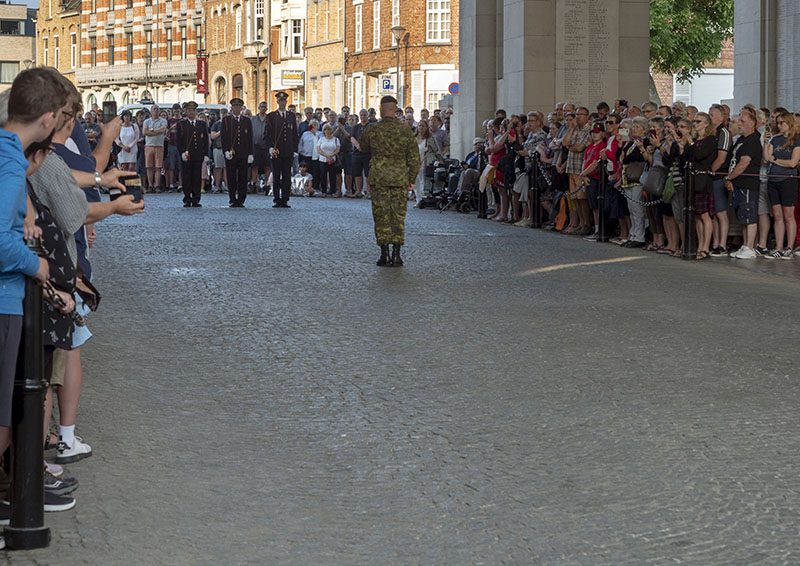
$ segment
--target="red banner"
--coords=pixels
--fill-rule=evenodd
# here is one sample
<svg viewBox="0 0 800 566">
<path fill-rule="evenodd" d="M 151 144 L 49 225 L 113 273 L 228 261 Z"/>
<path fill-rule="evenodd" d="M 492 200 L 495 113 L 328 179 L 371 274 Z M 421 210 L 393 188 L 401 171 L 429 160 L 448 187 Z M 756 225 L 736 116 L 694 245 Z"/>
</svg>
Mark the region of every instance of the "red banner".
<svg viewBox="0 0 800 566">
<path fill-rule="evenodd" d="M 197 93 L 206 95 L 208 91 L 207 78 L 207 69 L 208 71 L 207 58 L 205 57 L 198 57 L 197 60 Z"/>
</svg>

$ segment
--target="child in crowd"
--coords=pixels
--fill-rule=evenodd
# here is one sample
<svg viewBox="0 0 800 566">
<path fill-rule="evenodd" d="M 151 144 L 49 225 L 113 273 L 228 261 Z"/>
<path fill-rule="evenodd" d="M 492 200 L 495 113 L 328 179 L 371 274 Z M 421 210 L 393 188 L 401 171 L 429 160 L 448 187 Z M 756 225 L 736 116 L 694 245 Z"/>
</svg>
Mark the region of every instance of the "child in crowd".
<svg viewBox="0 0 800 566">
<path fill-rule="evenodd" d="M 299 173 L 292 177 L 291 192 L 291 196 L 304 196 L 313 197 L 316 193 L 313 188 L 313 181 L 312 176 L 308 171 L 308 164 L 304 161 L 299 164 Z"/>
</svg>

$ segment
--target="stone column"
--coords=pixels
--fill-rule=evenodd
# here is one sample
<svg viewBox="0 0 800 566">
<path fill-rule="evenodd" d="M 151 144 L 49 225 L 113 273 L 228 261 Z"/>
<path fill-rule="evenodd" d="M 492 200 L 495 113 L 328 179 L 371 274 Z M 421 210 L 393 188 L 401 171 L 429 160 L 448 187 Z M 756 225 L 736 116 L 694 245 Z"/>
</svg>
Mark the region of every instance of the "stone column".
<svg viewBox="0 0 800 566">
<path fill-rule="evenodd" d="M 776 17 L 779 0 L 736 0 L 734 13 L 735 29 L 734 55 L 735 59 L 734 82 L 734 112 L 738 112 L 741 107 L 748 103 L 752 103 L 758 107 L 767 106 L 771 107 L 782 102 L 777 101 L 777 67 L 776 63 L 777 29 Z M 786 62 L 786 54 L 791 59 L 792 49 L 780 58 Z M 790 0 L 782 4 L 784 8 L 795 0 Z"/>
<path fill-rule="evenodd" d="M 459 94 L 454 97 L 454 116 L 451 122 L 451 154 L 456 158 L 461 159 L 472 149 L 472 140 L 476 135 L 480 135 L 482 122 L 494 113 L 496 101 L 497 59 L 496 12 L 494 2 L 490 0 L 461 0 L 459 7 Z"/>
<path fill-rule="evenodd" d="M 455 118 L 451 141 L 453 155 L 460 158 L 471 150 L 471 139 L 479 134 L 482 120 L 492 117 L 495 109 L 502 107 L 510 114 L 523 114 L 532 110 L 550 112 L 557 101 L 567 101 L 594 108 L 602 99 L 612 105 L 615 98 L 625 98 L 635 105 L 647 100 L 649 89 L 649 0 L 461 0 L 459 90 L 454 104 Z"/>
</svg>

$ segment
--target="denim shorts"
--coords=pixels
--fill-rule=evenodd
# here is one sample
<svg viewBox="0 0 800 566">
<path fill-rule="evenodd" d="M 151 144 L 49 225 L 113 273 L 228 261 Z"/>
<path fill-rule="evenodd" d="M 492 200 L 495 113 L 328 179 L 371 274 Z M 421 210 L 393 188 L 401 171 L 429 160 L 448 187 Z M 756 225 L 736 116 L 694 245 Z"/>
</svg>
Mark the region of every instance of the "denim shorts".
<svg viewBox="0 0 800 566">
<path fill-rule="evenodd" d="M 170 144 L 169 143 L 167 151 L 167 158 L 165 166 L 165 170 L 180 170 L 180 158 L 177 146 Z"/>
<path fill-rule="evenodd" d="M 727 212 L 729 201 L 729 193 L 725 186 L 724 180 L 720 178 L 713 180 L 713 187 L 714 207 L 712 213 L 715 214 L 725 212 Z"/>
</svg>

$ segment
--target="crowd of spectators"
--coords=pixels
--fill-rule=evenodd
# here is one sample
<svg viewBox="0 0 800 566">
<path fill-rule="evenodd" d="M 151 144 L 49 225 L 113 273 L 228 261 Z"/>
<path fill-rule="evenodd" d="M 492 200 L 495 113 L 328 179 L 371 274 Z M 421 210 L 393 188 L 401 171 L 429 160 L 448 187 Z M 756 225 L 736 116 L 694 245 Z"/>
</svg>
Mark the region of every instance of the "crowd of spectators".
<svg viewBox="0 0 800 566">
<path fill-rule="evenodd" d="M 467 156 L 463 177 L 488 194 L 490 220 L 530 227 L 537 205 L 548 229 L 597 242 L 601 217 L 612 242 L 626 248 L 643 248 L 661 254 L 683 257 L 688 234 L 696 243 L 696 260 L 724 256 L 740 259 L 764 258 L 789 260 L 800 251 L 798 232 L 798 166 L 800 162 L 800 117 L 783 108 L 767 109 L 746 105 L 733 115 L 726 104 L 714 104 L 705 112 L 679 102 L 662 106 L 650 101 L 634 107 L 625 100 L 616 100 L 613 107 L 602 101 L 593 109 L 569 103 L 558 103 L 553 111 L 507 116 L 503 109 L 483 124 L 483 135 L 475 139 L 473 151 Z M 693 218 L 693 225 L 686 229 L 686 220 Z"/>
<path fill-rule="evenodd" d="M 43 330 L 44 378 L 49 384 L 45 398 L 44 435 L 44 511 L 63 511 L 76 505 L 72 494 L 78 486 L 78 480 L 65 472 L 63 465 L 75 463 L 92 455 L 92 447 L 75 433 L 82 383 L 81 346 L 92 336 L 85 322 L 88 314 L 99 306 L 100 294 L 92 282 L 94 277 L 89 252 L 99 234 L 94 225 L 112 214 L 131 215 L 143 212 L 143 203 L 126 194 L 112 201 L 101 202 L 99 188 L 104 187 L 124 192 L 123 177 L 132 174 L 109 166 L 114 140 L 133 141 L 136 126 L 128 116 L 116 118 L 99 127 L 91 113 L 82 124 L 78 119 L 82 114 L 81 96 L 71 82 L 52 68 L 38 67 L 20 72 L 9 89 L 0 95 L 0 281 L 0 454 L 10 445 L 12 392 L 20 346 L 26 276 L 34 277 L 43 287 L 44 303 Z M 123 141 L 125 156 L 119 161 L 127 167 L 135 159 L 137 148 Z M 8 524 L 10 513 L 9 500 L 0 501 L 0 524 Z M 58 405 L 58 423 L 51 426 L 53 402 Z"/>
</svg>

